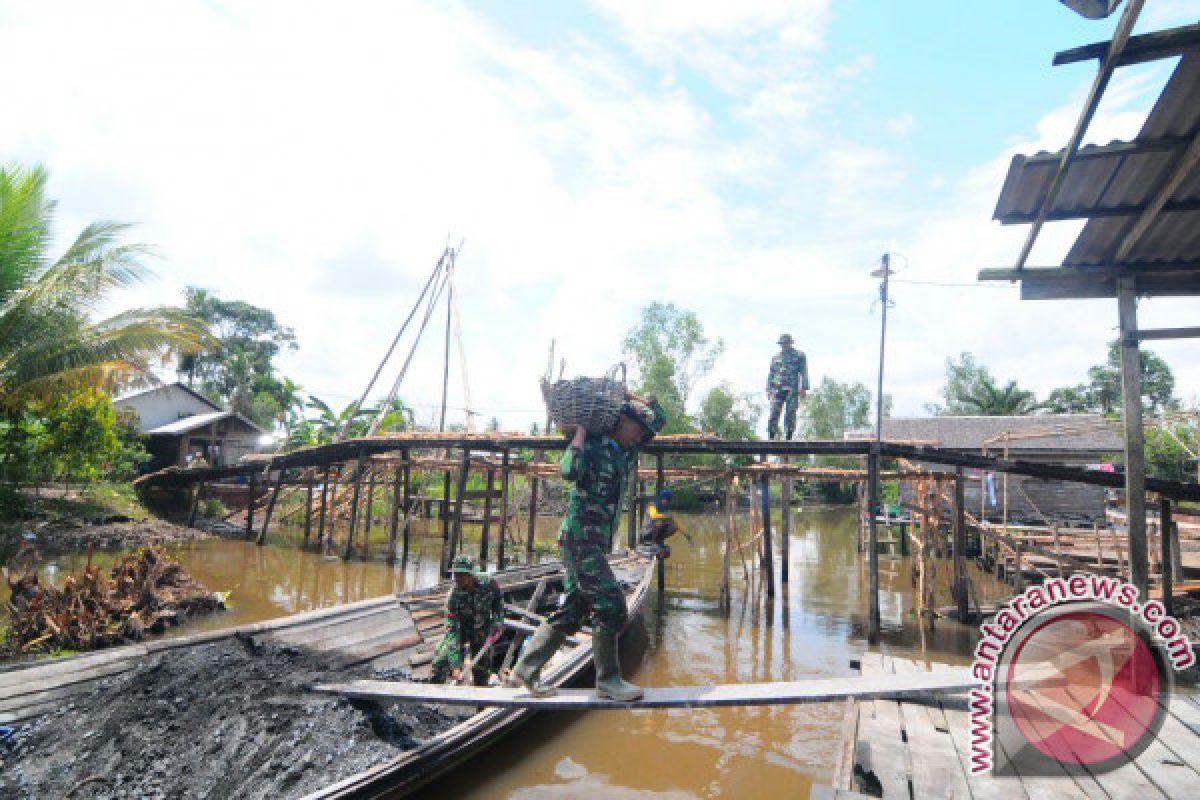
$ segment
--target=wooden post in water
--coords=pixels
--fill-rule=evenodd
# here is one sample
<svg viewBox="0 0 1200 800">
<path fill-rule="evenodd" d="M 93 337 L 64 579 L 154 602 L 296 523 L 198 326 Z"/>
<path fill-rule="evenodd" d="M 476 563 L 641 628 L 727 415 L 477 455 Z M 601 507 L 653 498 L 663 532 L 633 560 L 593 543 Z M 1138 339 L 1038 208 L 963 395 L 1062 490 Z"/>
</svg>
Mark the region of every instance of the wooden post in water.
<svg viewBox="0 0 1200 800">
<path fill-rule="evenodd" d="M 254 528 L 254 512 L 255 498 L 258 486 L 258 473 L 254 472 L 250 474 L 248 484 L 248 501 L 246 513 L 245 528 L 245 538 L 249 539 L 253 532 Z"/>
<path fill-rule="evenodd" d="M 627 547 L 632 550 L 636 547 L 637 505 L 638 474 L 640 467 L 640 449 L 635 447 L 630 460 L 631 466 L 628 478 L 627 535 Z M 613 551 L 614 541 L 609 541 L 608 550 Z M 617 524 L 614 523 L 613 538 L 615 538 Z"/>
<path fill-rule="evenodd" d="M 526 559 L 527 563 L 532 563 L 534 551 L 534 543 L 536 528 L 538 497 L 539 480 L 538 476 L 532 475 L 530 485 L 531 489 L 526 546 Z"/>
<path fill-rule="evenodd" d="M 304 517 L 304 529 L 302 547 L 307 547 L 311 536 L 312 509 L 313 503 L 313 485 L 315 478 L 315 470 L 311 470 L 306 480 L 306 499 Z"/>
<path fill-rule="evenodd" d="M 403 467 L 397 466 L 393 473 L 393 483 L 388 518 L 388 541 L 385 558 L 387 564 L 394 565 L 398 532 L 399 518 L 402 507 L 407 516 L 407 507 L 402 505 L 403 501 Z"/>
<path fill-rule="evenodd" d="M 489 552 L 489 538 L 491 522 L 492 500 L 492 495 L 494 488 L 495 470 L 489 466 L 486 475 L 486 482 L 480 550 L 480 568 L 486 570 Z"/>
<path fill-rule="evenodd" d="M 665 489 L 664 456 L 661 452 L 655 454 L 656 477 L 655 486 L 655 502 L 657 502 L 658 494 Z M 657 559 L 657 573 L 658 591 L 661 592 L 665 590 L 665 559 L 660 555 Z M 643 501 L 643 518 L 645 511 L 645 504 Z"/>
<path fill-rule="evenodd" d="M 877 517 L 880 493 L 878 469 L 879 447 L 877 442 L 872 445 L 867 457 L 868 465 L 868 537 L 867 548 L 869 584 L 868 591 L 868 641 L 874 643 L 878 640 L 881 626 L 879 599 L 878 543 Z"/>
<path fill-rule="evenodd" d="M 352 552 L 353 541 L 357 525 L 361 490 L 362 475 L 365 463 L 364 458 L 360 452 L 356 464 L 348 525 L 347 538 L 343 553 L 343 560 L 349 559 Z"/>
<path fill-rule="evenodd" d="M 331 468 L 327 465 L 323 471 L 323 475 L 319 509 L 319 514 L 317 538 L 317 544 L 319 549 L 324 549 L 328 554 L 328 548 L 326 534 L 327 515 Z"/>
<path fill-rule="evenodd" d="M 502 454 L 501 480 L 502 484 L 501 513 L 501 522 L 497 547 L 497 569 L 503 569 L 508 532 L 510 478 L 511 480 L 510 452 L 506 447 Z"/>
<path fill-rule="evenodd" d="M 1173 589 L 1173 572 L 1172 567 L 1174 559 L 1171 533 L 1173 526 L 1171 501 L 1166 495 L 1160 495 L 1160 529 L 1162 602 L 1168 616 L 1174 616 Z"/>
<path fill-rule="evenodd" d="M 957 467 L 954 485 L 953 555 L 954 598 L 956 602 L 959 621 L 965 625 L 969 619 L 966 553 L 965 484 L 963 467 Z"/>
<path fill-rule="evenodd" d="M 769 483 L 769 477 L 765 474 L 761 480 L 763 529 L 763 539 L 762 564 L 766 581 L 766 593 L 768 598 L 774 598 L 775 588 L 773 564 L 772 530 L 771 523 Z"/>
<path fill-rule="evenodd" d="M 373 505 L 375 497 L 376 481 L 376 471 L 373 464 L 369 470 L 367 494 L 366 495 L 364 512 L 363 555 L 364 560 L 368 558 L 370 541 L 370 536 L 373 525 Z"/>
<path fill-rule="evenodd" d="M 724 547 L 722 557 L 722 567 L 720 591 L 720 605 L 726 614 L 731 613 L 731 589 L 730 570 L 731 549 L 733 545 L 733 518 L 735 499 L 733 491 L 732 480 L 728 476 L 724 480 L 724 508 L 726 519 Z"/>
<path fill-rule="evenodd" d="M 1146 475 L 1140 350 L 1137 335 L 1137 294 L 1136 279 L 1132 275 L 1117 278 L 1117 290 L 1120 343 L 1125 455 L 1125 481 L 1130 582 L 1136 586 L 1143 602 L 1148 601 L 1149 575 L 1149 564 L 1146 528 L 1146 506 L 1145 485 Z"/>
<path fill-rule="evenodd" d="M 786 586 L 789 582 L 790 539 L 792 534 L 792 510 L 793 478 L 788 476 L 783 478 L 781 486 L 781 570 L 780 574 L 781 582 Z M 784 464 L 790 463 L 789 459 L 785 458 Z"/>
<path fill-rule="evenodd" d="M 458 550 L 462 537 L 462 526 L 463 506 L 470 467 L 470 449 L 464 446 L 459 472 L 454 510 L 454 519 L 450 537 L 444 549 L 442 568 L 443 573 L 448 573 L 452 562 Z"/>
<path fill-rule="evenodd" d="M 444 471 L 443 490 L 443 495 L 441 507 L 441 518 L 442 538 L 444 543 L 448 542 L 450 533 L 450 503 L 451 483 L 450 470 Z"/>
<path fill-rule="evenodd" d="M 406 566 L 409 558 L 410 544 L 411 510 L 413 506 L 411 478 L 411 461 L 409 449 L 405 448 L 401 451 L 403 460 L 402 471 L 404 517 L 402 535 L 402 565 Z"/>
<path fill-rule="evenodd" d="M 198 485 L 193 495 L 192 502 L 188 518 L 188 527 L 194 527 L 198 511 L 198 506 L 207 482 L 201 481 Z"/>
</svg>

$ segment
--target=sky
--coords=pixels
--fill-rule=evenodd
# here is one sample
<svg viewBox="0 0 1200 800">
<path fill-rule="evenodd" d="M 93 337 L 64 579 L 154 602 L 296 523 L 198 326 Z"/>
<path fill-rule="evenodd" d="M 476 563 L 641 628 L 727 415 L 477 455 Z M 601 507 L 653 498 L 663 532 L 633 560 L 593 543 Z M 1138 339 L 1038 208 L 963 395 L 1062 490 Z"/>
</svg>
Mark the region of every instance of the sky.
<svg viewBox="0 0 1200 800">
<path fill-rule="evenodd" d="M 0 162 L 47 166 L 62 242 L 96 218 L 136 223 L 128 238 L 156 246 L 155 281 L 114 298 L 114 307 L 178 302 L 189 284 L 269 308 L 298 335 L 299 348 L 280 359 L 280 371 L 332 405 L 344 405 L 361 392 L 447 242 L 462 243 L 456 282 L 473 408 L 518 430 L 544 416 L 538 386 L 552 339 L 569 375 L 601 373 L 621 359 L 620 342 L 646 303 L 660 300 L 694 312 L 726 349 L 698 394 L 719 381 L 763 399 L 766 370 L 780 332 L 790 332 L 808 356 L 812 380 L 876 382 L 880 319 L 874 270 L 883 252 L 895 253 L 885 381 L 896 414 L 920 414 L 939 397 L 947 358 L 969 350 L 998 377 L 1038 391 L 1081 383 L 1117 334 L 1114 300 L 1020 301 L 1016 286 L 976 282 L 979 268 L 1013 265 L 1027 228 L 1002 226 L 990 217 L 1012 155 L 1064 147 L 1094 75 L 1095 63 L 1051 67 L 1053 52 L 1109 38 L 1118 19 L 1087 21 L 1053 0 L 995 2 L 860 0 L 619 0 L 468 2 L 0 2 Z M 1167 61 L 1118 71 L 1085 141 L 1133 137 L 1175 63 Z M 441 389 L 441 333 L 430 332 L 400 390 L 423 423 L 433 420 Z M 1179 395 L 1194 404 L 1200 394 L 1200 346 L 1187 340 L 1152 345 L 1176 372 Z M 1148 0 L 1138 32 L 1200 20 L 1200 0 Z M 1143 327 L 1196 325 L 1195 300 L 1147 299 L 1138 308 Z M 1029 265 L 1057 266 L 1080 226 L 1055 222 L 1044 229 Z M 450 423 L 464 419 L 462 381 L 456 356 L 451 377 Z M 383 369 L 386 386 L 400 369 L 398 356 Z"/>
</svg>

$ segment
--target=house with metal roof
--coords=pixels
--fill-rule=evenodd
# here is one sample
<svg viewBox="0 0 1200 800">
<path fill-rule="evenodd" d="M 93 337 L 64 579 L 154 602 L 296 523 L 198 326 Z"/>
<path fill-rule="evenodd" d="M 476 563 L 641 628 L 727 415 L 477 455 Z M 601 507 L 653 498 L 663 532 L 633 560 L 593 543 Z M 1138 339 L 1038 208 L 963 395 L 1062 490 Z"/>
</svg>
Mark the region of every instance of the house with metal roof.
<svg viewBox="0 0 1200 800">
<path fill-rule="evenodd" d="M 119 411 L 130 411 L 137 415 L 140 431 L 144 437 L 152 458 L 150 468 L 155 470 L 170 466 L 186 466 L 199 455 L 211 466 L 233 465 L 245 455 L 258 451 L 260 443 L 267 432 L 251 420 L 238 412 L 222 408 L 201 394 L 181 383 L 166 384 L 120 398 L 113 403 Z"/>
</svg>

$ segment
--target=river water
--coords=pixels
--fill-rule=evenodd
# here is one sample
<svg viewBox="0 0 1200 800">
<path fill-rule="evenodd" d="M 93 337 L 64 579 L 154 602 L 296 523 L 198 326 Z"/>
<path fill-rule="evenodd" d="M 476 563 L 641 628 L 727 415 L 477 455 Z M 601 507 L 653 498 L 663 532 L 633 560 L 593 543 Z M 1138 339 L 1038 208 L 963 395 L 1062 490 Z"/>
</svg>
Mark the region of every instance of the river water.
<svg viewBox="0 0 1200 800">
<path fill-rule="evenodd" d="M 628 798 L 787 797 L 806 797 L 812 783 L 830 783 L 843 712 L 841 703 L 802 706 L 629 712 L 549 713 L 541 715 L 452 775 L 437 781 L 421 794 L 429 797 L 538 799 L 583 796 Z M 867 578 L 863 557 L 857 551 L 858 522 L 854 509 L 798 511 L 790 544 L 790 579 L 770 601 L 761 588 L 761 573 L 751 572 L 748 581 L 738 558 L 733 558 L 732 612 L 724 616 L 718 609 L 723 521 L 715 515 L 689 515 L 682 519 L 696 546 L 675 537 L 664 592 L 651 591 L 640 628 L 630 631 L 621 643 L 628 678 L 656 686 L 787 680 L 855 674 L 850 663 L 864 652 Z M 327 558 L 295 548 L 214 539 L 179 547 L 174 554 L 197 579 L 215 591 L 231 590 L 232 610 L 187 623 L 179 633 L 233 625 L 425 586 L 436 580 L 439 535 L 427 522 L 408 567 Z M 881 557 L 881 605 L 885 642 L 894 652 L 963 664 L 974 643 L 973 630 L 942 619 L 932 633 L 915 622 L 911 559 Z M 1006 589 L 971 567 L 980 603 L 1004 596 Z M 45 574 L 52 582 L 86 558 L 75 554 L 49 560 Z M 947 561 L 938 565 L 939 599 L 946 604 Z M 552 539 L 556 521 L 547 518 L 539 522 L 539 536 Z M 99 564 L 113 556 L 95 554 Z"/>
</svg>

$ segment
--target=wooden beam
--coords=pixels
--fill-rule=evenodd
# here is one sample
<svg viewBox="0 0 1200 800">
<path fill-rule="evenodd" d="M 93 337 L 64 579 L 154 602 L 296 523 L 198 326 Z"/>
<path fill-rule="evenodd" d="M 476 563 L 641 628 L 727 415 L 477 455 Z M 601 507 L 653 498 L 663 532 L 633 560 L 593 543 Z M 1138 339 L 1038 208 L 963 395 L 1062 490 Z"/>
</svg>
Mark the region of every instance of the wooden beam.
<svg viewBox="0 0 1200 800">
<path fill-rule="evenodd" d="M 527 563 L 531 563 L 533 558 L 534 550 L 534 542 L 536 531 L 539 480 L 536 475 L 531 478 L 531 492 L 528 519 L 527 539 L 526 546 L 526 557 Z"/>
<path fill-rule="evenodd" d="M 762 518 L 763 526 L 762 565 L 765 577 L 766 592 L 767 598 L 773 598 L 775 594 L 774 559 L 773 551 L 769 477 L 764 475 L 760 481 L 761 492 Z"/>
<path fill-rule="evenodd" d="M 489 552 L 489 537 L 491 524 L 492 500 L 495 478 L 495 469 L 488 468 L 486 474 L 486 485 L 484 503 L 480 550 L 480 563 L 482 569 L 486 569 Z"/>
<path fill-rule="evenodd" d="M 1174 616 L 1173 587 L 1173 563 L 1172 538 L 1171 533 L 1173 524 L 1171 499 L 1160 496 L 1161 583 L 1161 588 L 1164 607 L 1168 616 Z"/>
<path fill-rule="evenodd" d="M 1179 327 L 1177 328 L 1151 329 L 1144 329 L 1136 331 L 1134 337 L 1137 341 L 1156 340 L 1164 340 L 1188 338 L 1200 338 L 1200 327 Z"/>
<path fill-rule="evenodd" d="M 1046 214 L 1046 222 L 1136 216 L 1144 213 L 1148 207 L 1147 203 L 1115 206 L 1084 206 L 1054 209 Z M 1162 213 L 1194 212 L 1200 209 L 1200 199 L 1186 199 L 1177 201 L 1166 201 L 1161 208 Z M 1005 225 L 1030 224 L 1036 219 L 1036 213 L 1015 213 L 993 215 L 995 219 Z"/>
<path fill-rule="evenodd" d="M 304 517 L 304 526 L 302 547 L 307 547 L 309 543 L 311 535 L 314 488 L 311 478 L 306 481 L 306 497 Z"/>
<path fill-rule="evenodd" d="M 403 459 L 402 469 L 404 518 L 402 533 L 402 564 L 407 566 L 410 550 L 410 538 L 412 498 L 411 485 L 411 474 L 410 451 L 406 448 L 401 451 Z"/>
<path fill-rule="evenodd" d="M 443 573 L 448 573 L 452 561 L 456 555 L 462 539 L 463 513 L 463 507 L 467 483 L 470 471 L 470 449 L 464 447 L 459 471 L 454 510 L 454 518 L 450 536 L 444 551 L 442 569 Z"/>
<path fill-rule="evenodd" d="M 326 465 L 323 471 L 323 477 L 319 508 L 319 515 L 317 537 L 317 542 L 318 548 L 328 552 L 328 548 L 326 544 L 326 534 L 328 503 L 330 480 L 332 469 Z"/>
<path fill-rule="evenodd" d="M 347 538 L 343 553 L 343 560 L 349 559 L 352 553 L 353 540 L 358 518 L 362 475 L 365 464 L 364 457 L 360 454 L 355 467 L 354 481 L 350 506 L 350 514 L 348 524 Z"/>
<path fill-rule="evenodd" d="M 406 518 L 408 513 L 408 507 L 403 498 L 403 466 L 397 466 L 393 472 L 393 483 L 388 521 L 388 541 L 386 555 L 386 563 L 390 565 L 394 564 L 396 559 L 396 547 L 398 534 L 399 518 L 402 508 Z"/>
<path fill-rule="evenodd" d="M 550 697 L 533 697 L 524 689 L 455 686 L 419 683 L 366 680 L 313 686 L 314 691 L 353 697 L 466 706 L 488 706 L 560 711 L 689 708 L 790 705 L 828 702 L 846 699 L 935 699 L 940 695 L 962 693 L 978 685 L 968 670 L 959 668 L 927 672 L 818 679 L 800 681 L 648 688 L 640 700 L 629 702 L 600 699 L 592 689 L 560 689 Z"/>
<path fill-rule="evenodd" d="M 969 620 L 967 567 L 966 562 L 966 553 L 965 484 L 963 468 L 958 467 L 954 485 L 953 552 L 954 590 L 954 598 L 956 602 L 959 621 L 965 625 Z"/>
<path fill-rule="evenodd" d="M 497 556 L 496 561 L 497 569 L 503 569 L 507 540 L 509 516 L 509 499 L 511 475 L 510 464 L 510 451 L 505 449 L 502 455 L 501 478 L 502 485 L 501 490 L 501 523 L 497 545 Z"/>
<path fill-rule="evenodd" d="M 1117 59 L 1128 41 L 1145 0 L 1129 0 L 1116 27 L 1112 40 L 1108 43 L 1098 71 L 1093 81 L 1083 108 L 1067 145 L 1062 152 L 1058 166 L 1045 194 L 1039 202 L 1038 211 L 1015 263 L 1018 269 L 1024 268 L 1036 240 L 1064 182 L 1071 160 L 1079 148 L 1111 77 L 1117 66 Z"/>
<path fill-rule="evenodd" d="M 1115 66 L 1126 66 L 1171 57 L 1200 47 L 1200 23 L 1130 37 L 1115 61 Z M 1052 65 L 1057 66 L 1105 58 L 1110 42 L 1098 42 L 1058 52 L 1053 58 Z"/>
</svg>

